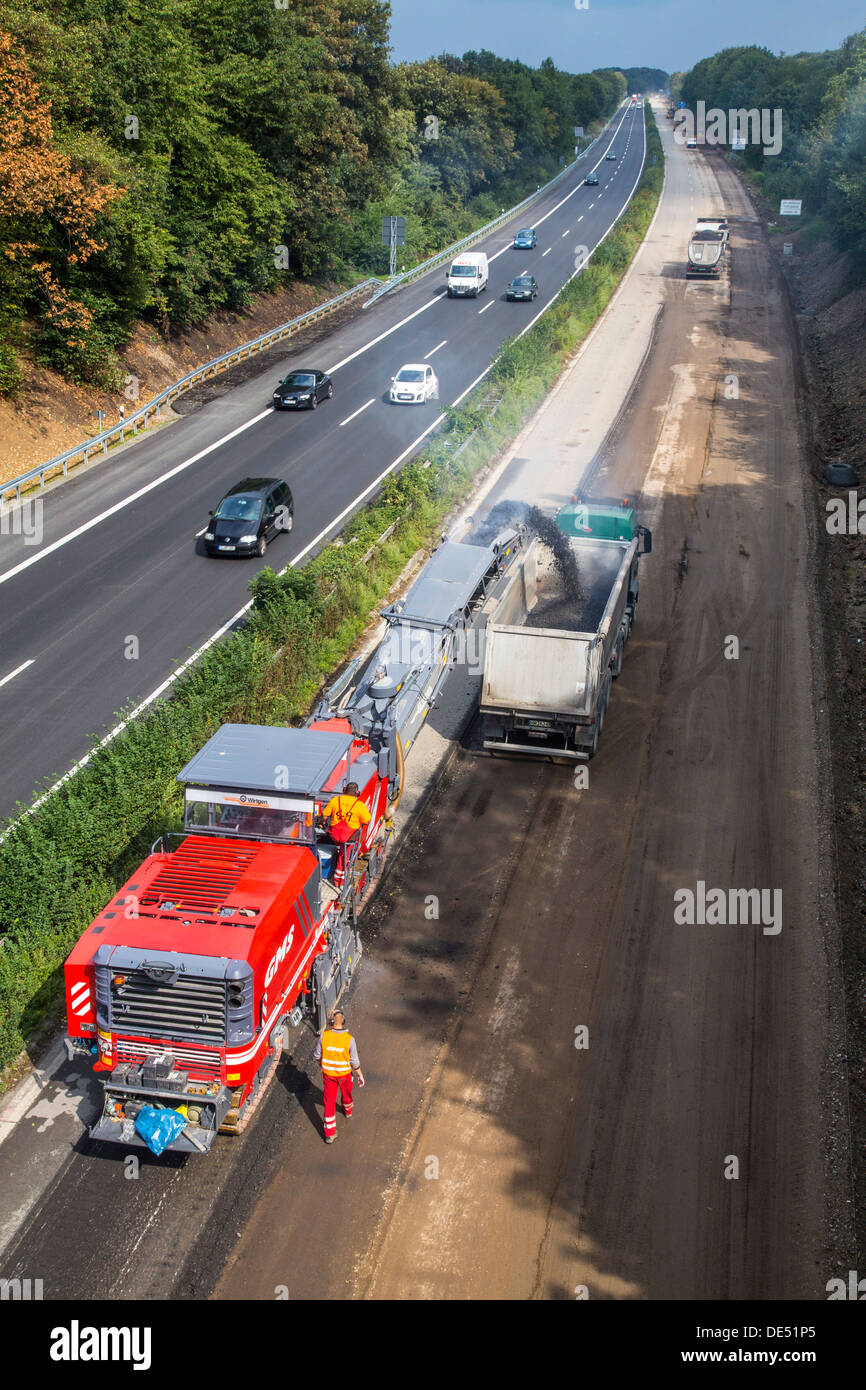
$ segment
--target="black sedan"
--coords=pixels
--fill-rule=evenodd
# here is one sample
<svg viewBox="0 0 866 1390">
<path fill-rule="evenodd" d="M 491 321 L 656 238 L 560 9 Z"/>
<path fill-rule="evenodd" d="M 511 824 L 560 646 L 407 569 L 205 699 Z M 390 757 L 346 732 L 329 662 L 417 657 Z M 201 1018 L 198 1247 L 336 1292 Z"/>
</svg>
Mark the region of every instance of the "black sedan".
<svg viewBox="0 0 866 1390">
<path fill-rule="evenodd" d="M 597 175 L 593 173 L 589 173 L 584 180 L 585 185 L 594 186 L 598 185 L 599 179 Z"/>
<path fill-rule="evenodd" d="M 283 480 L 271 478 L 245 478 L 226 494 L 212 514 L 204 533 L 204 545 L 207 554 L 257 555 L 264 556 L 268 542 L 281 532 L 289 532 L 293 529 L 294 511 L 291 490 Z"/>
<path fill-rule="evenodd" d="M 525 300 L 534 300 L 538 293 L 538 286 L 534 277 L 530 275 L 520 275 L 511 281 L 506 292 L 506 299 L 510 301 Z"/>
<path fill-rule="evenodd" d="M 605 157 L 607 161 L 615 161 L 617 157 L 616 153 L 612 152 L 608 152 Z"/>
<path fill-rule="evenodd" d="M 324 372 L 313 370 L 295 370 L 279 383 L 273 394 L 273 405 L 275 409 L 290 408 L 298 409 L 303 408 L 315 409 L 320 401 L 333 397 L 333 386 L 331 378 Z"/>
</svg>

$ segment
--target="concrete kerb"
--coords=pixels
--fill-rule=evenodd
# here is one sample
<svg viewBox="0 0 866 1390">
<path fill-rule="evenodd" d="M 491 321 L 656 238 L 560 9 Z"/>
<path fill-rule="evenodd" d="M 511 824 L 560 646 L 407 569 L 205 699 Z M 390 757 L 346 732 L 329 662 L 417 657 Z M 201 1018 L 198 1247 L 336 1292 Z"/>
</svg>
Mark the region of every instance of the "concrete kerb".
<svg viewBox="0 0 866 1390">
<path fill-rule="evenodd" d="M 0 1111 L 0 1146 L 37 1099 L 47 1083 L 66 1060 L 66 1052 L 62 1036 L 58 1035 L 51 1042 L 41 1061 L 24 1077 L 7 1091 L 3 1099 L 3 1107 Z"/>
</svg>

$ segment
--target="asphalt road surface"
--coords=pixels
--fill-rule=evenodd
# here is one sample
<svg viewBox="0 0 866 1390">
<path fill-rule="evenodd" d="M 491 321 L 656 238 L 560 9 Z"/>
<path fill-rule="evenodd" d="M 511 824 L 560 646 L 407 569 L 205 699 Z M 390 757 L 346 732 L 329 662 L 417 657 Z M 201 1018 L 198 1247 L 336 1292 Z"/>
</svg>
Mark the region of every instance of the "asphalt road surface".
<svg viewBox="0 0 866 1390">
<path fill-rule="evenodd" d="M 487 369 L 503 340 L 530 324 L 574 273 L 577 249 L 593 249 L 626 204 L 637 181 L 645 153 L 643 109 L 626 103 L 578 172 L 557 184 L 514 223 L 477 244 L 490 255 L 490 284 L 478 299 L 452 300 L 445 295 L 445 266 L 355 316 L 314 348 L 312 363 L 302 350 L 270 361 L 261 374 L 179 422 L 49 492 L 43 502 L 41 544 L 32 545 L 14 529 L 10 513 L 0 541 L 0 817 L 30 798 L 35 784 L 52 783 L 89 751 L 92 737 L 114 726 L 117 712 L 148 699 L 184 661 L 245 608 L 250 577 L 267 563 L 278 569 L 311 553 L 374 488 L 385 473 L 413 454 L 449 405 L 457 403 Z M 285 478 L 295 497 L 295 531 L 274 541 L 265 560 L 207 558 L 196 539 L 223 493 L 245 476 Z M 333 372 L 336 395 L 314 412 L 274 412 L 269 404 L 273 385 L 292 367 L 313 365 Z M 430 360 L 440 380 L 440 399 L 419 407 L 388 404 L 390 378 L 403 363 Z M 506 284 L 524 269 L 534 274 L 541 288 L 536 302 L 506 303 Z M 514 251 L 510 242 L 518 224 L 536 226 L 539 242 L 533 251 Z M 599 187 L 583 187 L 583 175 L 597 166 Z"/>
<path fill-rule="evenodd" d="M 857 1265 L 849 1240 L 832 852 L 818 827 L 827 822 L 822 724 L 811 686 L 820 676 L 804 510 L 791 327 L 767 244 L 731 174 L 674 146 L 667 131 L 668 183 L 654 240 L 640 271 L 664 280 L 664 312 L 642 377 L 593 471 L 597 494 L 630 493 L 654 532 L 654 552 L 643 561 L 639 614 L 586 789 L 575 789 L 573 769 L 457 753 L 400 847 L 364 924 L 365 958 L 346 1005 L 368 1083 L 332 1149 L 322 1145 L 320 1087 L 307 1033 L 284 1062 L 251 1128 L 201 1161 L 144 1161 L 137 1177 L 124 1175 L 124 1155 L 81 1138 L 0 1261 L 0 1276 L 42 1277 L 46 1297 L 181 1298 L 417 1298 L 596 1299 L 824 1299 L 826 1280 Z M 673 894 L 701 881 L 709 887 L 782 890 L 781 927 L 677 924 Z M 715 284 L 685 282 L 681 260 L 690 217 L 723 206 L 732 220 L 731 278 Z M 531 499 L 534 426 L 496 494 Z M 564 432 L 580 407 L 575 377 L 543 419 Z M 26 1167 L 25 1132 L 3 1145 Z M 534 488 L 547 487 L 542 458 Z"/>
</svg>

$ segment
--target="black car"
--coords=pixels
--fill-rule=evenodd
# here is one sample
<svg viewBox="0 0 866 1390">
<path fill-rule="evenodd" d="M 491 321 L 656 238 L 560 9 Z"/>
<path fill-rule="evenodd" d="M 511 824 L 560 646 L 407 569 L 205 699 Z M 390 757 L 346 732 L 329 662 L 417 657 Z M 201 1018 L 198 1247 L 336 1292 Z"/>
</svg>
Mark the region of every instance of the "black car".
<svg viewBox="0 0 866 1390">
<path fill-rule="evenodd" d="M 593 173 L 589 173 L 584 180 L 585 185 L 594 186 L 598 185 L 599 179 L 597 175 Z"/>
<path fill-rule="evenodd" d="M 222 499 L 215 511 L 210 513 L 210 520 L 204 534 L 204 544 L 207 555 L 227 554 L 264 555 L 269 541 L 281 532 L 289 532 L 293 529 L 294 511 L 291 490 L 284 481 L 272 478 L 246 478 L 234 486 Z"/>
<path fill-rule="evenodd" d="M 610 152 L 605 155 L 606 160 L 611 161 L 615 161 L 617 157 L 615 152 Z"/>
<path fill-rule="evenodd" d="M 330 399 L 333 395 L 333 386 L 331 378 L 321 371 L 299 369 L 292 372 L 278 385 L 273 394 L 273 405 L 275 409 L 288 408 L 306 408 L 315 409 L 321 400 Z"/>
<path fill-rule="evenodd" d="M 532 300 L 537 296 L 538 288 L 535 278 L 530 275 L 520 275 L 511 281 L 506 292 L 506 299 L 515 301 L 520 300 Z"/>
</svg>

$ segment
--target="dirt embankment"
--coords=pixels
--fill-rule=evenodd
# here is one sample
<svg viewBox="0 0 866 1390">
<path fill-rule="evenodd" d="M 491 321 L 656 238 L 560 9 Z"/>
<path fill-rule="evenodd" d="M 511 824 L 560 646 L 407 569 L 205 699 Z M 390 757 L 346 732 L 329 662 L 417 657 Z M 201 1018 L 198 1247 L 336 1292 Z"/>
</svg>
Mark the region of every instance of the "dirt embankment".
<svg viewBox="0 0 866 1390">
<path fill-rule="evenodd" d="M 0 481 L 8 480 L 99 432 L 95 410 L 105 411 L 105 427 L 118 421 L 122 405 L 130 413 L 188 372 L 227 351 L 299 315 L 340 293 L 339 285 L 294 282 L 278 292 L 257 296 L 246 313 L 217 313 L 200 327 L 165 335 L 149 324 L 137 324 L 121 360 L 123 375 L 136 378 L 140 398 L 133 403 L 125 397 L 123 390 L 112 392 L 72 384 L 57 373 L 23 359 L 24 381 L 15 400 L 0 399 Z"/>
<path fill-rule="evenodd" d="M 801 252 L 795 241 L 794 257 L 785 270 L 797 319 L 804 368 L 818 538 L 819 590 L 824 610 L 827 686 L 825 694 L 831 718 L 840 919 L 843 925 L 852 1137 L 860 1245 L 866 1238 L 866 720 L 863 715 L 866 687 L 866 515 L 858 519 L 848 496 L 853 492 L 859 502 L 866 494 L 866 286 L 851 289 L 851 267 L 827 242 Z M 854 489 L 826 486 L 826 463 L 838 460 L 856 469 L 862 482 Z M 843 498 L 854 517 L 854 533 L 829 531 L 827 505 L 831 498 Z"/>
</svg>

